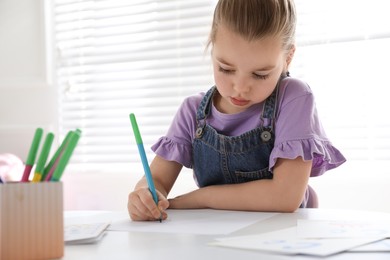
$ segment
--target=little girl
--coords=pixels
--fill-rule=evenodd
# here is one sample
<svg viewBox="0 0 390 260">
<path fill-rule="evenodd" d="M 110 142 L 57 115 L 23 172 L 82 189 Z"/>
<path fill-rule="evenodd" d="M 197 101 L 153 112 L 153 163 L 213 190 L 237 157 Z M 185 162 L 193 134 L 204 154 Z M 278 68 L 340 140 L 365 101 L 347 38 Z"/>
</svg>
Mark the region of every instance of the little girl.
<svg viewBox="0 0 390 260">
<path fill-rule="evenodd" d="M 207 208 L 233 210 L 260 211 L 293 212 L 299 207 L 305 207 L 310 195 L 308 184 L 309 177 L 317 176 L 342 164 L 346 159 L 328 140 L 318 117 L 312 92 L 307 84 L 289 76 L 288 69 L 295 51 L 294 38 L 296 23 L 296 14 L 293 0 L 220 0 L 216 6 L 208 44 L 211 48 L 215 85 L 206 92 L 186 98 L 179 109 L 166 135 L 159 140 L 151 149 L 157 154 L 150 166 L 159 199 L 158 206 L 154 201 L 144 178 L 140 180 L 129 196 L 128 207 L 130 217 L 134 220 L 167 219 L 166 208 Z M 199 189 L 172 199 L 166 199 L 183 166 L 193 168 L 195 180 Z"/>
</svg>

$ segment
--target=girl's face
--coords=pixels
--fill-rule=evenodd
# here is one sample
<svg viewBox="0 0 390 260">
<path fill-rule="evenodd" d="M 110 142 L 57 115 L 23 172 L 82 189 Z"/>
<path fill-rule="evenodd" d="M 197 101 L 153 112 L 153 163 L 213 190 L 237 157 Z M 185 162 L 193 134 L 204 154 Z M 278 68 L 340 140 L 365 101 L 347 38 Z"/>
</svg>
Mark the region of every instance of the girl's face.
<svg viewBox="0 0 390 260">
<path fill-rule="evenodd" d="M 282 43 L 280 39 L 270 38 L 266 38 L 249 42 L 237 34 L 230 31 L 225 26 L 220 26 L 215 37 L 215 42 L 213 42 L 212 55 L 215 83 L 220 95 L 216 95 L 214 101 L 215 107 L 222 113 L 232 114 L 241 112 L 253 105 L 264 101 L 273 91 L 283 71 L 286 71 L 288 65 L 286 52 L 282 47 Z"/>
</svg>

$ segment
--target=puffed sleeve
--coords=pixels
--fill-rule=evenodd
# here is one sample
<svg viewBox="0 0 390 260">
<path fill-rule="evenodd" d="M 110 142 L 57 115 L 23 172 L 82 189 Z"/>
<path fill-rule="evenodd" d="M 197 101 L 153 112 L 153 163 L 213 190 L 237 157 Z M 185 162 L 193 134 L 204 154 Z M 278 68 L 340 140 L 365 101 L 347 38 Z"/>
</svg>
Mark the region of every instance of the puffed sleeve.
<svg viewBox="0 0 390 260">
<path fill-rule="evenodd" d="M 295 79 L 286 79 L 281 86 L 280 105 L 277 118 L 275 124 L 275 144 L 270 156 L 269 168 L 272 170 L 278 158 L 294 159 L 301 156 L 304 160 L 312 160 L 312 164 L 311 177 L 322 175 L 326 171 L 337 167 L 346 161 L 345 157 L 341 153 L 337 148 L 333 146 L 330 140 L 328 139 L 319 119 L 313 94 L 307 84 Z"/>
<path fill-rule="evenodd" d="M 200 93 L 200 94 L 189 97 L 184 100 L 177 112 L 168 130 L 167 134 L 159 139 L 151 148 L 155 153 L 157 155 L 169 161 L 175 161 L 188 168 L 192 168 L 192 142 L 196 128 L 196 110 L 204 93 Z"/>
</svg>

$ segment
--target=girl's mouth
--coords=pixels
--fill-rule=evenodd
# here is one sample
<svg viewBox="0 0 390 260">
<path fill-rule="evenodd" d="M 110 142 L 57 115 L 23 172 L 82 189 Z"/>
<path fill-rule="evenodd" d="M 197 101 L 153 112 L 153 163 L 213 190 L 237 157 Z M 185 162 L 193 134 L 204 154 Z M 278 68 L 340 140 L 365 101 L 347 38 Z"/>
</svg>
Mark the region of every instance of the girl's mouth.
<svg viewBox="0 0 390 260">
<path fill-rule="evenodd" d="M 245 105 L 249 104 L 250 101 L 249 100 L 234 98 L 235 97 L 231 97 L 231 101 L 234 105 L 239 106 L 247 106 Z"/>
</svg>

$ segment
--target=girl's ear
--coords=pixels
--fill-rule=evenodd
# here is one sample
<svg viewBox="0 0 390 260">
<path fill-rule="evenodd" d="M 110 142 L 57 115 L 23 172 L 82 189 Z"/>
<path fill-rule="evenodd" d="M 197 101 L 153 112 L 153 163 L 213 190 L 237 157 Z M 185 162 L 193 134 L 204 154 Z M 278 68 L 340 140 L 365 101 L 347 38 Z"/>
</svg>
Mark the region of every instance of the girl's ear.
<svg viewBox="0 0 390 260">
<path fill-rule="evenodd" d="M 296 49 L 295 45 L 292 45 L 289 51 L 288 52 L 286 59 L 286 65 L 287 65 L 286 67 L 288 68 L 294 56 L 295 51 Z"/>
</svg>

